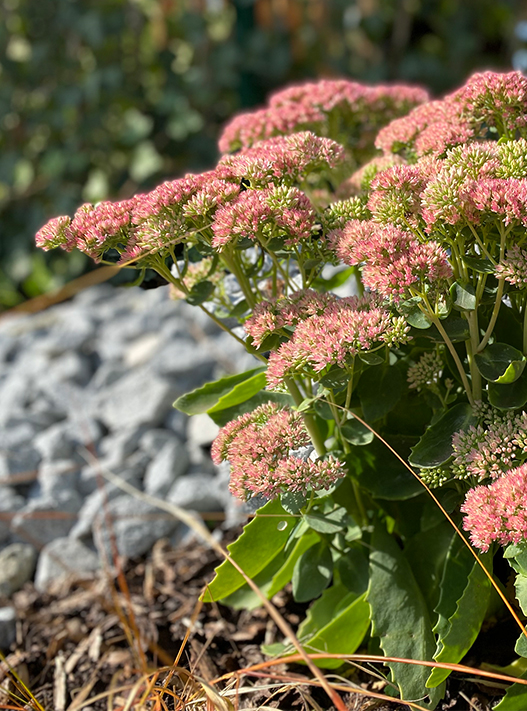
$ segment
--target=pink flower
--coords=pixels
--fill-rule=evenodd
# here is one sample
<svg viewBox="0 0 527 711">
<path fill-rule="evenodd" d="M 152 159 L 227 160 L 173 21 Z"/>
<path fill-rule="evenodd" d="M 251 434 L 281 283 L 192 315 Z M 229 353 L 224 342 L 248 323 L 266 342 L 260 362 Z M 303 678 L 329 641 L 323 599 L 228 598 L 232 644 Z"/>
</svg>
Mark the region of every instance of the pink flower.
<svg viewBox="0 0 527 711">
<path fill-rule="evenodd" d="M 259 348 L 266 337 L 285 327 L 293 328 L 302 320 L 316 314 L 322 314 L 328 305 L 333 303 L 335 297 L 327 293 L 321 294 L 311 289 L 294 292 L 288 296 L 284 296 L 261 302 L 255 306 L 252 316 L 245 322 L 244 327 L 247 334 L 251 336 L 254 346 Z"/>
<path fill-rule="evenodd" d="M 344 150 L 340 145 L 331 139 L 319 137 L 309 131 L 305 131 L 288 136 L 280 136 L 256 143 L 253 147 L 232 155 L 228 155 L 221 158 L 216 171 L 219 176 L 238 182 L 242 179 L 248 180 L 252 187 L 265 187 L 272 183 L 280 183 L 290 185 L 305 179 L 306 175 L 318 170 L 333 168 L 344 160 Z"/>
<path fill-rule="evenodd" d="M 408 221 L 412 222 L 414 217 L 420 210 L 420 197 L 426 184 L 426 176 L 422 174 L 418 165 L 396 165 L 377 174 L 371 183 L 371 195 L 367 205 L 376 221 L 387 224 L 399 224 L 403 225 Z"/>
<path fill-rule="evenodd" d="M 527 123 L 526 109 L 527 101 L 527 78 L 519 71 L 507 73 L 498 73 L 489 71 L 473 75 L 464 86 L 451 95 L 451 99 L 460 105 L 464 115 L 468 116 L 475 123 L 498 128 L 499 135 L 513 133 L 518 129 L 523 129 Z"/>
<path fill-rule="evenodd" d="M 346 369 L 357 354 L 362 351 L 369 351 L 383 344 L 392 345 L 407 342 L 409 328 L 402 317 L 395 317 L 381 307 L 377 306 L 374 298 L 369 295 L 363 298 L 351 297 L 340 299 L 336 297 L 327 305 L 322 313 L 317 313 L 298 323 L 290 340 L 282 344 L 277 351 L 270 353 L 267 375 L 269 388 L 282 388 L 284 379 L 291 376 L 298 375 L 316 378 L 334 366 Z"/>
<path fill-rule="evenodd" d="M 213 235 L 212 246 L 220 252 L 228 244 L 240 239 L 261 240 L 265 242 L 274 237 L 282 237 L 286 246 L 290 247 L 310 237 L 315 224 L 315 213 L 307 196 L 297 188 L 278 185 L 260 190 L 249 189 L 239 194 L 237 199 L 221 207 L 215 214 L 212 226 Z"/>
<path fill-rule="evenodd" d="M 72 251 L 76 246 L 76 237 L 70 228 L 71 222 L 71 218 L 67 216 L 60 216 L 50 219 L 36 234 L 35 238 L 36 246 L 47 251 L 54 248 L 59 247 L 67 251 Z"/>
<path fill-rule="evenodd" d="M 471 543 L 485 553 L 494 541 L 502 545 L 513 543 L 519 543 L 527 538 L 527 463 L 515 469 L 511 469 L 491 484 L 487 486 L 478 486 L 468 492 L 460 511 L 466 514 L 463 524 L 463 528 L 470 532 Z"/>
<path fill-rule="evenodd" d="M 368 87 L 346 80 L 323 80 L 319 82 L 290 87 L 272 96 L 267 108 L 235 117 L 225 128 L 219 142 L 220 151 L 224 153 L 238 149 L 249 147 L 259 140 L 282 134 L 289 134 L 308 129 L 316 133 L 337 138 L 331 131 L 334 124 L 337 131 L 346 134 L 346 124 L 353 125 L 354 133 L 360 143 L 367 144 L 372 133 L 392 118 L 403 114 L 429 97 L 423 89 L 404 86 L 390 86 Z M 330 115 L 336 120 L 330 121 Z"/>
<path fill-rule="evenodd" d="M 334 459 L 311 461 L 293 456 L 292 451 L 309 445 L 310 439 L 300 414 L 281 407 L 273 402 L 257 407 L 254 411 L 241 416 L 225 425 L 220 431 L 211 448 L 212 459 L 217 463 L 228 459 L 231 466 L 230 491 L 243 500 L 255 495 L 274 498 L 284 491 L 307 493 L 310 489 L 328 488 L 345 473 L 340 462 Z"/>
<path fill-rule="evenodd" d="M 517 245 L 514 245 L 507 250 L 504 260 L 496 266 L 495 271 L 497 277 L 502 278 L 519 288 L 527 288 L 527 250 L 521 248 Z"/>
<path fill-rule="evenodd" d="M 413 285 L 433 284 L 448 279 L 453 275 L 445 250 L 435 240 L 422 243 L 410 232 L 393 226 L 381 225 L 371 221 L 351 221 L 341 233 L 335 233 L 332 237 L 332 245 L 341 261 L 351 265 L 362 265 L 363 284 L 383 296 L 398 301 L 409 294 L 409 287 Z"/>
</svg>

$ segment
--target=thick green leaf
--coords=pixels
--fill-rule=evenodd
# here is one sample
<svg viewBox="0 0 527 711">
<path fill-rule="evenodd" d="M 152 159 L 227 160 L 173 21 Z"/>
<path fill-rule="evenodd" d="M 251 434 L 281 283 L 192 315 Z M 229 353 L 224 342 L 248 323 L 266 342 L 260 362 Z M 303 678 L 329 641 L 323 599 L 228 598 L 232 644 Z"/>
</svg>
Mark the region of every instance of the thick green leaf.
<svg viewBox="0 0 527 711">
<path fill-rule="evenodd" d="M 405 317 L 410 326 L 420 330 L 425 330 L 431 327 L 432 322 L 428 316 L 422 311 L 419 305 L 423 300 L 419 297 L 412 297 L 412 298 L 402 303 L 399 307 L 400 311 Z"/>
<path fill-rule="evenodd" d="M 373 432 L 355 418 L 347 421 L 342 425 L 341 430 L 343 436 L 347 441 L 356 446 L 362 446 L 370 444 L 374 438 Z"/>
<path fill-rule="evenodd" d="M 345 529 L 350 525 L 351 520 L 345 508 L 340 507 L 328 513 L 324 513 L 313 511 L 303 517 L 308 526 L 313 530 L 322 533 L 332 534 Z"/>
<path fill-rule="evenodd" d="M 445 520 L 443 515 L 440 511 L 442 520 L 439 524 L 415 534 L 404 547 L 404 555 L 409 562 L 417 582 L 427 603 L 431 621 L 436 620 L 434 610 L 440 596 L 440 585 L 445 562 L 453 534 L 452 528 L 449 522 Z"/>
<path fill-rule="evenodd" d="M 517 544 L 510 544 L 504 551 L 504 556 L 517 573 L 522 574 L 527 576 L 527 543 L 523 541 Z"/>
<path fill-rule="evenodd" d="M 270 392 L 261 390 L 250 398 L 236 405 L 218 411 L 214 410 L 207 411 L 212 420 L 219 426 L 222 427 L 228 422 L 248 412 L 252 411 L 257 407 L 268 402 L 275 402 L 284 406 L 291 406 L 294 404 L 290 395 L 286 394 Z"/>
<path fill-rule="evenodd" d="M 231 391 L 220 397 L 216 404 L 211 408 L 206 411 L 210 415 L 235 406 L 250 399 L 253 396 L 265 388 L 266 382 L 266 377 L 265 372 L 260 372 L 245 380 L 235 385 Z"/>
<path fill-rule="evenodd" d="M 519 574 L 516 576 L 515 583 L 516 598 L 521 608 L 523 613 L 526 614 L 527 606 L 527 575 Z"/>
<path fill-rule="evenodd" d="M 383 417 L 396 405 L 403 392 L 403 377 L 399 369 L 394 366 L 380 366 L 369 368 L 361 375 L 358 386 L 358 392 L 365 420 L 373 422 Z"/>
<path fill-rule="evenodd" d="M 359 357 L 361 361 L 371 366 L 381 365 L 385 362 L 385 358 L 381 350 L 381 355 L 377 352 L 373 351 L 371 352 L 360 352 Z"/>
<path fill-rule="evenodd" d="M 370 607 L 365 598 L 365 592 L 358 598 L 354 593 L 348 592 L 343 585 L 335 586 L 336 590 L 334 595 L 325 599 L 324 596 L 313 604 L 318 606 L 317 612 L 312 614 L 311 619 L 306 618 L 306 623 L 309 621 L 314 632 L 313 636 L 308 636 L 305 628 L 299 627 L 298 636 L 305 649 L 311 652 L 325 652 L 331 654 L 353 654 L 361 643 L 370 625 Z M 317 665 L 326 668 L 337 668 L 343 664 L 343 660 L 317 660 Z M 326 608 L 325 612 L 326 624 L 322 624 L 320 609 L 323 604 Z"/>
<path fill-rule="evenodd" d="M 467 585 L 468 577 L 472 569 L 474 561 L 469 549 L 460 537 L 456 533 L 451 541 L 443 570 L 440 586 L 440 596 L 435 611 L 437 619 L 434 629 L 439 638 L 445 637 L 448 632 L 450 625 L 449 620 L 455 613 L 458 601 L 462 596 Z"/>
<path fill-rule="evenodd" d="M 488 382 L 488 396 L 490 404 L 497 408 L 502 410 L 517 409 L 524 406 L 527 402 L 527 372 L 524 371 L 520 377 L 514 383 L 506 384 Z"/>
<path fill-rule="evenodd" d="M 482 376 L 487 380 L 496 383 L 500 383 L 507 384 L 515 382 L 522 374 L 526 363 L 526 358 L 520 351 L 505 343 L 495 343 L 486 347 L 482 352 L 475 355 L 476 364 Z"/>
<path fill-rule="evenodd" d="M 452 441 L 452 436 L 457 432 L 468 427 L 476 421 L 472 409 L 468 403 L 459 403 L 446 412 L 441 418 L 427 429 L 413 450 L 409 459 L 411 465 L 420 468 L 433 468 L 441 465 L 448 461 L 453 454 Z"/>
<path fill-rule="evenodd" d="M 240 566 L 247 576 L 252 578 L 265 568 L 280 552 L 286 545 L 290 533 L 293 529 L 297 520 L 285 512 L 278 500 L 272 500 L 260 509 L 254 519 L 244 527 L 243 533 L 236 541 L 227 547 L 232 557 Z M 217 601 L 231 594 L 245 583 L 245 579 L 227 559 L 216 570 L 216 575 L 202 598 L 205 602 Z"/>
<path fill-rule="evenodd" d="M 329 584 L 332 576 L 333 568 L 333 563 L 330 549 L 324 541 L 320 541 L 319 543 L 312 546 L 306 551 L 302 555 L 297 561 L 294 570 L 292 578 L 293 597 L 298 602 L 306 602 L 318 597 Z"/>
<path fill-rule="evenodd" d="M 510 686 L 502 700 L 494 707 L 493 711 L 525 711 L 527 708 L 527 686 L 522 684 L 515 683 Z M 527 678 L 527 673 L 525 673 L 522 678 Z"/>
<path fill-rule="evenodd" d="M 464 263 L 476 272 L 481 273 L 493 274 L 495 270 L 495 267 L 490 260 L 472 257 L 464 256 L 463 259 Z"/>
<path fill-rule="evenodd" d="M 325 652 L 329 654 L 353 654 L 361 643 L 369 626 L 369 605 L 364 601 L 364 593 L 359 597 L 353 593 L 348 592 L 342 585 L 336 585 L 324 591 L 319 599 L 313 603 L 309 610 L 306 618 L 299 628 L 298 636 L 304 647 L 313 652 Z M 280 644 L 262 645 L 262 651 L 266 654 L 273 656 L 285 656 L 296 651 L 292 645 Z M 342 665 L 343 661 L 339 660 L 318 660 L 314 662 L 319 666 L 327 668 L 336 668 Z"/>
<path fill-rule="evenodd" d="M 336 568 L 341 581 L 349 591 L 353 592 L 358 596 L 367 590 L 369 579 L 369 569 L 368 558 L 365 552 L 364 546 L 357 543 L 352 545 L 347 549 L 346 553 L 339 558 L 336 564 Z"/>
<path fill-rule="evenodd" d="M 204 280 L 194 285 L 185 299 L 188 303 L 194 306 L 200 305 L 207 301 L 214 291 L 214 285 L 212 282 Z"/>
<path fill-rule="evenodd" d="M 333 366 L 326 374 L 322 376 L 319 382 L 323 386 L 327 388 L 339 388 L 344 386 L 348 383 L 350 376 L 346 370 L 337 366 Z"/>
<path fill-rule="evenodd" d="M 450 288 L 450 293 L 452 300 L 453 306 L 459 310 L 475 310 L 477 303 L 475 290 L 472 284 L 465 282 L 455 282 Z"/>
<path fill-rule="evenodd" d="M 470 334 L 468 324 L 464 318 L 455 317 L 451 316 L 443 321 L 442 320 L 442 325 L 451 341 L 456 342 L 465 341 L 470 338 Z M 425 332 L 417 334 L 424 338 L 428 338 L 435 342 L 444 343 L 443 337 L 436 327 L 437 326 L 433 326 Z"/>
<path fill-rule="evenodd" d="M 470 573 L 462 595 L 457 602 L 455 612 L 449 617 L 444 634 L 440 634 L 438 640 L 438 650 L 434 656 L 435 661 L 447 663 L 457 663 L 463 658 L 474 642 L 481 628 L 489 602 L 492 587 L 488 578 L 478 563 L 473 559 Z M 442 683 L 451 673 L 449 669 L 434 668 L 427 681 L 427 687 L 435 687 Z M 480 560 L 491 573 L 492 571 L 492 555 L 486 554 L 480 556 Z"/>
<path fill-rule="evenodd" d="M 423 488 L 418 477 L 414 476 L 384 444 L 376 438 L 370 445 L 354 449 L 346 458 L 349 471 L 370 494 L 378 498 L 393 500 L 402 500 L 411 498 L 422 492 Z M 415 438 L 408 439 L 391 437 L 387 440 L 398 451 L 403 451 L 403 460 L 408 450 L 408 441 L 414 444 Z"/>
<path fill-rule="evenodd" d="M 299 513 L 302 508 L 306 505 L 307 500 L 307 496 L 300 492 L 285 492 L 280 496 L 281 503 L 284 509 L 289 513 L 295 515 Z"/>
<path fill-rule="evenodd" d="M 386 656 L 394 656 L 418 660 L 430 661 L 436 647 L 426 604 L 408 563 L 393 537 L 387 533 L 384 523 L 376 522 L 372 538 L 372 551 L 370 555 L 370 583 L 367 594 L 367 599 L 371 607 L 372 634 L 380 639 L 380 645 Z M 432 709 L 442 697 L 444 689 L 439 688 L 429 692 L 429 702 L 420 700 L 427 694 L 425 685 L 429 672 L 428 668 L 415 665 L 407 665 L 400 663 L 388 663 L 403 700 L 418 700 L 421 706 Z"/>
<path fill-rule="evenodd" d="M 521 633 L 515 645 L 515 653 L 523 657 L 527 657 L 527 639 L 525 635 Z"/>
<path fill-rule="evenodd" d="M 319 540 L 317 535 L 313 532 L 309 532 L 294 541 L 292 548 L 288 551 L 289 545 L 277 555 L 253 580 L 258 586 L 261 592 L 269 599 L 282 589 L 291 581 L 295 564 L 298 559 L 305 551 Z M 222 603 L 236 609 L 254 609 L 262 604 L 259 596 L 246 583 L 240 588 L 222 600 Z"/>
<path fill-rule="evenodd" d="M 265 368 L 256 368 L 243 373 L 225 377 L 216 381 L 208 383 L 180 397 L 174 402 L 173 406 L 177 409 L 189 415 L 201 414 L 214 407 L 222 397 L 228 394 L 237 385 L 251 378 L 256 374 L 265 372 Z"/>
</svg>

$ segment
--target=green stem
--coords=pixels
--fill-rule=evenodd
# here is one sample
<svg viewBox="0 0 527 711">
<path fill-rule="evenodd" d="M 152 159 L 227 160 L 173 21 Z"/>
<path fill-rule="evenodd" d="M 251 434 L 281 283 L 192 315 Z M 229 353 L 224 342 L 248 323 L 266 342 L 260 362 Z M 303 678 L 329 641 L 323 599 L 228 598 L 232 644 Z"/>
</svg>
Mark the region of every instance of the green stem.
<svg viewBox="0 0 527 711">
<path fill-rule="evenodd" d="M 302 413 L 303 419 L 316 451 L 319 457 L 324 455 L 326 451 L 325 445 L 318 427 L 316 421 L 313 416 L 306 413 Z M 300 405 L 304 399 L 295 381 L 291 378 L 284 378 L 284 382 L 294 401 L 296 406 Z"/>
<path fill-rule="evenodd" d="M 482 251 L 482 252 L 493 265 L 496 265 L 496 261 L 494 259 L 490 254 L 477 233 L 472 224 L 468 221 L 468 225 L 471 231 L 474 236 L 477 243 Z"/>
<path fill-rule="evenodd" d="M 504 289 L 505 283 L 505 279 L 501 277 L 498 281 L 498 287 L 495 301 L 489 324 L 482 340 L 477 349 L 477 353 L 485 348 L 491 336 L 500 311 Z M 507 232 L 500 225 L 500 263 L 503 259 L 505 254 L 505 244 Z"/>
<path fill-rule="evenodd" d="M 256 304 L 256 299 L 251 287 L 247 280 L 246 276 L 240 268 L 236 256 L 233 252 L 230 253 L 226 250 L 221 256 L 226 266 L 236 278 L 245 297 L 250 308 L 253 310 Z"/>
<path fill-rule="evenodd" d="M 461 361 L 453 344 L 437 316 L 429 311 L 428 315 L 440 333 L 453 358 L 459 373 L 470 404 L 474 406 L 475 403 L 471 387 Z"/>
<path fill-rule="evenodd" d="M 478 349 L 479 335 L 478 329 L 477 310 L 472 310 L 465 315 L 468 322 L 470 334 L 470 340 L 466 341 L 466 347 L 471 376 L 473 393 L 475 400 L 481 400 L 482 396 L 482 382 L 481 375 L 474 360 L 474 356 Z"/>
<path fill-rule="evenodd" d="M 479 352 L 485 348 L 493 332 L 495 324 L 497 320 L 501 306 L 505 282 L 505 279 L 498 279 L 499 282 L 494 306 L 490 321 L 483 338 L 476 351 Z"/>
<path fill-rule="evenodd" d="M 351 481 L 353 489 L 355 499 L 360 515 L 361 521 L 358 522 L 364 529 L 369 523 L 368 515 L 367 514 L 359 487 L 353 476 L 350 476 Z"/>
<path fill-rule="evenodd" d="M 527 353 L 527 297 L 524 302 L 523 319 L 523 352 L 525 356 Z"/>
</svg>

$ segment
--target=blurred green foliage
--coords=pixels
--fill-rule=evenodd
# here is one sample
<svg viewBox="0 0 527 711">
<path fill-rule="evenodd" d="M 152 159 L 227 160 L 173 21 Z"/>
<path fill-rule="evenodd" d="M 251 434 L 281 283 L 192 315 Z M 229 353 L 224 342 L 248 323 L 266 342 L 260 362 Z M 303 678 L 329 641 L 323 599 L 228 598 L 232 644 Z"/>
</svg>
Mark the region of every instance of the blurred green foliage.
<svg viewBox="0 0 527 711">
<path fill-rule="evenodd" d="M 520 0 L 262 0 L 0 0 L 0 305 L 5 307 L 54 287 L 90 267 L 79 255 L 35 253 L 32 247 L 34 232 L 53 215 L 72 214 L 81 202 L 123 198 L 182 173 L 210 167 L 216 158 L 216 140 L 221 127 L 235 112 L 263 102 L 268 92 L 291 82 L 320 76 L 348 76 L 367 82 L 403 80 L 424 84 L 438 93 L 455 87 L 477 68 L 510 68 L 514 26 L 519 18 Z"/>
</svg>

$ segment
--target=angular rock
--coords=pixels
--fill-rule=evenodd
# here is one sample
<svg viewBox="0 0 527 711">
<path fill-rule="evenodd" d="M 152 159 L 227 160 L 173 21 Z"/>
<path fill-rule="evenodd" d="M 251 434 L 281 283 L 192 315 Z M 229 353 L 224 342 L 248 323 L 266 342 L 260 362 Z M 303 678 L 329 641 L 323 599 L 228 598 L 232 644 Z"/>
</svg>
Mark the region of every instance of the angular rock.
<svg viewBox="0 0 527 711">
<path fill-rule="evenodd" d="M 180 477 L 171 488 L 166 498 L 170 502 L 182 508 L 205 512 L 209 511 L 214 512 L 221 511 L 223 507 L 222 502 L 222 496 L 216 482 L 215 477 L 207 474 L 194 474 Z"/>
<path fill-rule="evenodd" d="M 189 339 L 179 340 L 170 342 L 160 348 L 150 362 L 151 369 L 163 377 L 169 377 L 177 379 L 184 384 L 185 390 L 189 390 L 211 378 L 215 362 L 211 354 Z"/>
<path fill-rule="evenodd" d="M 219 428 L 211 419 L 207 414 L 200 414 L 189 418 L 187 430 L 187 445 L 191 463 L 200 467 L 211 474 L 214 470 L 210 457 L 210 448 L 213 441 L 219 432 Z"/>
<path fill-rule="evenodd" d="M 0 543 L 3 543 L 9 539 L 11 535 L 11 521 L 16 512 L 25 506 L 25 499 L 19 495 L 10 487 L 0 486 Z"/>
<path fill-rule="evenodd" d="M 97 554 L 77 538 L 58 538 L 44 546 L 39 557 L 35 575 L 35 587 L 40 591 L 45 591 L 51 583 L 63 577 L 73 573 L 78 577 L 88 577 L 92 573 L 100 568 L 100 562 Z"/>
<path fill-rule="evenodd" d="M 15 516 L 12 521 L 12 527 L 17 536 L 23 540 L 35 541 L 43 546 L 56 538 L 66 536 L 76 520 L 76 515 L 82 505 L 82 501 L 79 495 L 73 491 L 64 490 L 51 496 L 44 496 L 29 501 Z"/>
<path fill-rule="evenodd" d="M 141 440 L 147 430 L 145 426 L 139 425 L 140 426 L 130 428 L 122 429 L 113 434 L 108 435 L 101 441 L 99 449 L 101 456 L 109 458 L 107 459 L 116 465 L 123 464 L 127 457 L 133 454 L 140 445 Z"/>
<path fill-rule="evenodd" d="M 32 545 L 21 543 L 14 543 L 0 551 L 0 596 L 10 597 L 15 592 L 22 588 L 25 583 L 31 579 L 35 566 L 37 554 L 35 549 Z"/>
<path fill-rule="evenodd" d="M 118 380 L 128 373 L 129 369 L 123 363 L 116 359 L 112 359 L 103 362 L 96 371 L 89 384 L 90 389 L 96 391 L 102 391 L 106 388 L 112 385 Z"/>
<path fill-rule="evenodd" d="M 0 452 L 0 482 L 5 484 L 11 481 L 29 481 L 36 478 L 36 474 L 41 457 L 38 451 L 29 443 L 19 448 L 9 449 Z"/>
<path fill-rule="evenodd" d="M 81 469 L 79 462 L 74 459 L 62 459 L 51 461 L 43 461 L 40 465 L 38 472 L 38 480 L 40 484 L 41 492 L 43 496 L 52 498 L 58 495 L 65 490 L 77 492 L 78 483 Z"/>
<path fill-rule="evenodd" d="M 76 418 L 71 417 L 66 421 L 60 422 L 46 429 L 35 437 L 34 445 L 44 460 L 53 461 L 71 458 L 76 454 L 79 461 L 85 461 L 84 451 L 85 447 L 95 447 L 102 435 L 102 429 L 98 422 L 87 415 Z"/>
<path fill-rule="evenodd" d="M 100 459 L 96 462 L 85 467 L 81 471 L 79 482 L 79 489 L 82 495 L 87 495 L 98 489 L 102 483 L 108 492 L 118 487 L 115 484 L 104 478 L 104 472 L 108 471 L 124 480 L 137 488 L 141 488 L 142 481 L 144 477 L 146 469 L 150 461 L 150 457 L 145 452 L 137 451 L 121 463 L 117 463 L 112 454 Z"/>
<path fill-rule="evenodd" d="M 136 427 L 145 424 L 156 426 L 163 421 L 171 407 L 173 401 L 177 395 L 177 389 L 165 378 L 154 376 L 148 369 L 142 368 L 132 372 L 104 390 L 97 398 L 97 412 L 102 422 L 111 430 Z"/>
<path fill-rule="evenodd" d="M 177 521 L 165 512 L 150 504 L 141 500 L 126 496 L 120 496 L 109 502 L 108 511 L 111 521 L 111 531 L 114 536 L 119 554 L 131 558 L 139 556 L 148 551 L 156 541 L 171 534 L 177 525 Z M 101 556 L 112 561 L 112 548 L 110 544 L 110 534 L 104 517 L 100 516 L 97 521 L 97 530 L 95 536 L 95 542 Z"/>
<path fill-rule="evenodd" d="M 16 639 L 16 613 L 14 608 L 7 606 L 5 607 L 0 607 L 0 649 L 5 653 Z"/>
<path fill-rule="evenodd" d="M 170 430 L 160 428 L 154 428 L 144 431 L 139 441 L 139 445 L 140 449 L 148 454 L 152 458 L 156 457 L 164 446 L 169 442 L 179 441 Z"/>
<path fill-rule="evenodd" d="M 172 441 L 167 441 L 149 465 L 146 471 L 144 481 L 144 488 L 145 492 L 154 496 L 164 497 L 172 487 L 175 481 L 186 472 L 190 463 L 188 454 L 185 445 L 174 437 Z"/>
</svg>

